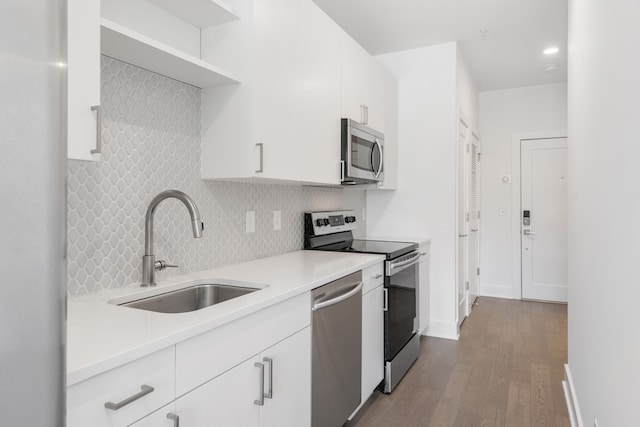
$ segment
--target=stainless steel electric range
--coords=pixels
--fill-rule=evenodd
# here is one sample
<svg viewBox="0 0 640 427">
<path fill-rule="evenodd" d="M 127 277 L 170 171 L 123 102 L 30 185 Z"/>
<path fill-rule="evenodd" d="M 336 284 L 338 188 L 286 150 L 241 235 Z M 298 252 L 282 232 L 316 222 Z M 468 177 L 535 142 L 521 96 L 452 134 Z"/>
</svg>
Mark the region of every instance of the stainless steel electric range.
<svg viewBox="0 0 640 427">
<path fill-rule="evenodd" d="M 418 266 L 420 258 L 416 243 L 353 239 L 353 230 L 357 228 L 357 220 L 353 211 L 305 212 L 305 232 L 304 249 L 381 254 L 385 256 L 385 271 L 384 288 L 385 294 L 384 335 L 385 378 L 381 388 L 386 394 L 391 392 L 418 357 L 420 349 L 418 330 L 417 305 Z"/>
</svg>

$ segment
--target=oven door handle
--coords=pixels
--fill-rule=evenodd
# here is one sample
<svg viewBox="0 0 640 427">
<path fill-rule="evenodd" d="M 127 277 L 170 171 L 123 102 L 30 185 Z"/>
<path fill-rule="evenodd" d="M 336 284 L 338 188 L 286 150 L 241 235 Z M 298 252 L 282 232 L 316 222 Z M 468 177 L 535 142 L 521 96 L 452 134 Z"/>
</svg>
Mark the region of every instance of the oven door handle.
<svg viewBox="0 0 640 427">
<path fill-rule="evenodd" d="M 420 261 L 420 254 L 418 251 L 414 251 L 408 259 L 403 261 L 397 262 L 391 261 L 387 261 L 387 265 L 388 275 L 391 276 L 399 272 L 416 264 Z"/>
<path fill-rule="evenodd" d="M 339 303 L 348 299 L 356 294 L 362 290 L 364 282 L 360 281 L 356 286 L 349 291 L 336 297 L 329 300 L 314 304 L 311 311 L 316 311 Z"/>
</svg>

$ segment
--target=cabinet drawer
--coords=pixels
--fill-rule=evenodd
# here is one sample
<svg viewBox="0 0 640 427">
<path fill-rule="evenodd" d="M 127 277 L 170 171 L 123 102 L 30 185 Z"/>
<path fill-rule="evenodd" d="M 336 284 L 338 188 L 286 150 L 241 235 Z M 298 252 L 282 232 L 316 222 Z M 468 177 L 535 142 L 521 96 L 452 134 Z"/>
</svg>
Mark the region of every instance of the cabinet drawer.
<svg viewBox="0 0 640 427">
<path fill-rule="evenodd" d="M 364 282 L 363 291 L 363 295 L 372 290 L 378 286 L 384 283 L 384 266 L 382 261 L 372 266 L 365 268 L 362 272 L 362 277 Z"/>
<path fill-rule="evenodd" d="M 68 413 L 67 426 L 72 427 L 105 427 L 126 426 L 172 401 L 174 397 L 175 381 L 175 373 L 174 369 L 175 357 L 174 346 L 165 349 L 69 387 L 67 391 L 67 401 Z M 105 407 L 105 402 L 120 403 L 139 394 L 144 395 L 117 409 L 109 409 Z M 154 388 L 149 392 L 144 394 L 141 385 Z"/>
<path fill-rule="evenodd" d="M 237 320 L 183 342 L 176 345 L 176 396 L 180 396 L 237 365 L 239 361 L 246 360 L 279 341 L 310 325 L 311 301 L 309 293 L 305 293 Z"/>
</svg>

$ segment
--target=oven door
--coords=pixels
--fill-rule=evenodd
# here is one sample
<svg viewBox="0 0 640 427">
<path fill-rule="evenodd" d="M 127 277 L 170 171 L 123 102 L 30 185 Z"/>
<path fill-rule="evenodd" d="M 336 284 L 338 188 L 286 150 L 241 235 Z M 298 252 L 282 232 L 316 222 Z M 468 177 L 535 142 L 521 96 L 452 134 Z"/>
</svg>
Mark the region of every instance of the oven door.
<svg viewBox="0 0 640 427">
<path fill-rule="evenodd" d="M 383 150 L 383 136 L 374 131 L 362 126 L 357 127 L 349 120 L 344 123 L 345 129 L 343 129 L 343 157 L 344 166 L 343 181 L 350 182 L 374 182 L 383 181 L 384 177 L 383 168 L 384 159 Z"/>
<path fill-rule="evenodd" d="M 384 321 L 385 331 L 385 360 L 390 362 L 413 336 L 417 332 L 416 300 L 420 254 L 417 250 L 401 257 L 386 262 L 385 283 L 386 300 Z"/>
</svg>

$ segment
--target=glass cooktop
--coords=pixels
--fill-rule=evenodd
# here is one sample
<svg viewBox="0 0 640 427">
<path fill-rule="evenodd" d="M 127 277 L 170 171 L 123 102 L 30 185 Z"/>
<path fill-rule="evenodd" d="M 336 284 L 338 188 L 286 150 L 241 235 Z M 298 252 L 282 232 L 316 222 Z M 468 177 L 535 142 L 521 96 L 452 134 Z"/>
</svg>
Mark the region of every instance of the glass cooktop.
<svg viewBox="0 0 640 427">
<path fill-rule="evenodd" d="M 396 242 L 372 240 L 366 240 L 354 239 L 354 240 L 345 242 L 317 249 L 350 252 L 371 253 L 385 255 L 389 261 L 410 252 L 417 248 L 417 244 L 409 242 Z"/>
</svg>

